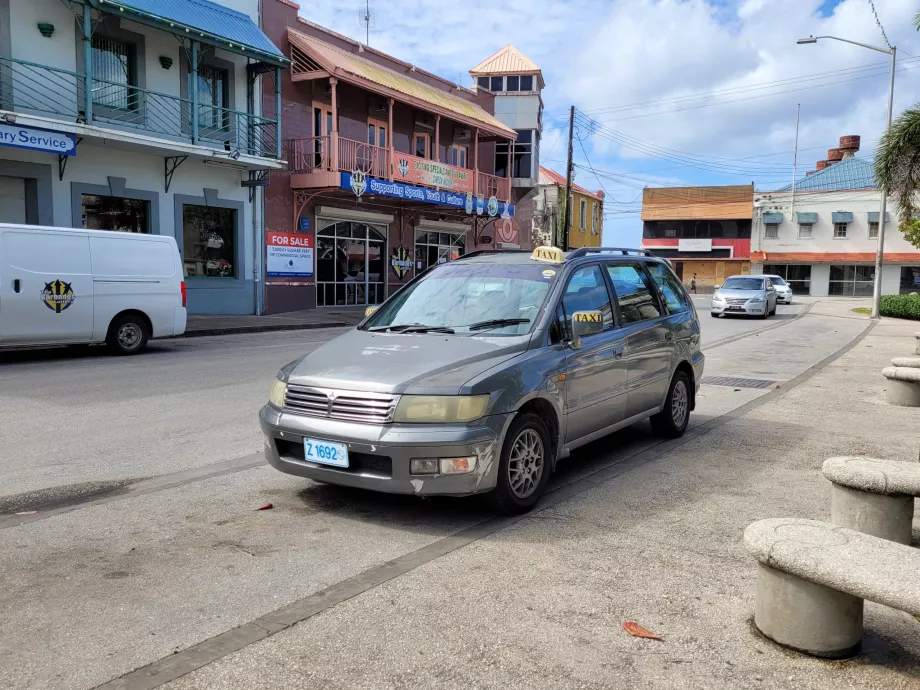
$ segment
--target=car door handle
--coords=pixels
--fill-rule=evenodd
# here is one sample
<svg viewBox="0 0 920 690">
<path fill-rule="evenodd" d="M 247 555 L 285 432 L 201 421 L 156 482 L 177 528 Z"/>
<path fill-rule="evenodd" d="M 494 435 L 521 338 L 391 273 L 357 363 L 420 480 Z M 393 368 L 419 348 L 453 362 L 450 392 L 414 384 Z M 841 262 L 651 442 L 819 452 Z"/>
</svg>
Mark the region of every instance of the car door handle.
<svg viewBox="0 0 920 690">
<path fill-rule="evenodd" d="M 666 332 L 664 337 L 665 341 L 673 341 L 674 337 L 672 332 Z"/>
<path fill-rule="evenodd" d="M 15 293 L 19 293 L 20 291 L 20 280 L 18 279 L 14 279 L 13 282 L 13 289 Z"/>
<path fill-rule="evenodd" d="M 615 359 L 621 359 L 623 355 L 624 351 L 624 348 L 620 347 L 615 349 L 614 350 L 613 354 Z"/>
</svg>

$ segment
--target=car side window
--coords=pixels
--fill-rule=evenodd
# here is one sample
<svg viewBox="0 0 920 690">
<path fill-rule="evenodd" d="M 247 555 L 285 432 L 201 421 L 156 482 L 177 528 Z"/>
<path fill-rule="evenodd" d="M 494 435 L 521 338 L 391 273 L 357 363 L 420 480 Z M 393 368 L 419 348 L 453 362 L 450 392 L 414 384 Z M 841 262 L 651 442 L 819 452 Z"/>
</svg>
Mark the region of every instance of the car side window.
<svg viewBox="0 0 920 690">
<path fill-rule="evenodd" d="M 603 318 L 603 330 L 607 331 L 613 328 L 613 317 L 610 296 L 599 266 L 595 264 L 578 269 L 571 276 L 562 297 L 559 309 L 559 316 L 564 325 L 564 329 L 567 334 L 571 334 L 571 322 L 573 313 L 581 311 L 601 311 Z"/>
<path fill-rule="evenodd" d="M 662 316 L 662 309 L 648 277 L 638 264 L 628 263 L 607 264 L 607 270 L 617 296 L 621 315 L 624 324 L 628 324 L 656 318 Z"/>
<path fill-rule="evenodd" d="M 688 296 L 680 282 L 667 266 L 661 263 L 648 263 L 646 267 L 663 294 L 667 309 L 673 314 L 691 310 L 690 300 Z"/>
</svg>

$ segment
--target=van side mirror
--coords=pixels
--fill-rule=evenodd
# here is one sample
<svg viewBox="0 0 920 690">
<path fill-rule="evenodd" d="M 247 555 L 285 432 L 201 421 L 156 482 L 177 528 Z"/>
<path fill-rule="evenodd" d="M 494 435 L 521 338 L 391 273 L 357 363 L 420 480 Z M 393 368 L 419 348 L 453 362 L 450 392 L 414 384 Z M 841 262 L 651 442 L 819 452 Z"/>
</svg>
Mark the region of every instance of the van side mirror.
<svg viewBox="0 0 920 690">
<path fill-rule="evenodd" d="M 572 339 L 570 342 L 571 349 L 581 349 L 581 337 L 600 333 L 603 329 L 603 314 L 599 311 L 580 311 L 574 313 L 572 319 Z"/>
</svg>

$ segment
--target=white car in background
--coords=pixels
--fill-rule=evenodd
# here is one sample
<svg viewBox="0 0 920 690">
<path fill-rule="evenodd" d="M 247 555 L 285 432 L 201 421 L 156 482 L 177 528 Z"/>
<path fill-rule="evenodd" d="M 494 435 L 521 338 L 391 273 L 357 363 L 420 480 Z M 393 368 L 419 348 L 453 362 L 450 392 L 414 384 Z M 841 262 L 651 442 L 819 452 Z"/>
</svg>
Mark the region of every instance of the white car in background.
<svg viewBox="0 0 920 690">
<path fill-rule="evenodd" d="M 784 304 L 792 304 L 793 296 L 793 291 L 786 281 L 781 277 L 777 275 L 766 274 L 773 284 L 777 293 L 777 302 Z"/>
</svg>

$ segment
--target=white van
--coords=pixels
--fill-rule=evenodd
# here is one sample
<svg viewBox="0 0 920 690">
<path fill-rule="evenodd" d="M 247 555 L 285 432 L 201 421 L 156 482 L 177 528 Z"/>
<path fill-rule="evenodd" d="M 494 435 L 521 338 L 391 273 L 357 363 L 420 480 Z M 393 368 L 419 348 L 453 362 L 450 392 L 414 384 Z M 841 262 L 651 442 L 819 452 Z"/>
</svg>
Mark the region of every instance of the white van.
<svg viewBox="0 0 920 690">
<path fill-rule="evenodd" d="M 145 349 L 148 339 L 181 335 L 186 328 L 186 291 L 179 252 L 174 238 L 156 235 L 5 224 L 0 224 L 0 346 L 107 343 L 118 354 L 137 354 Z"/>
</svg>

